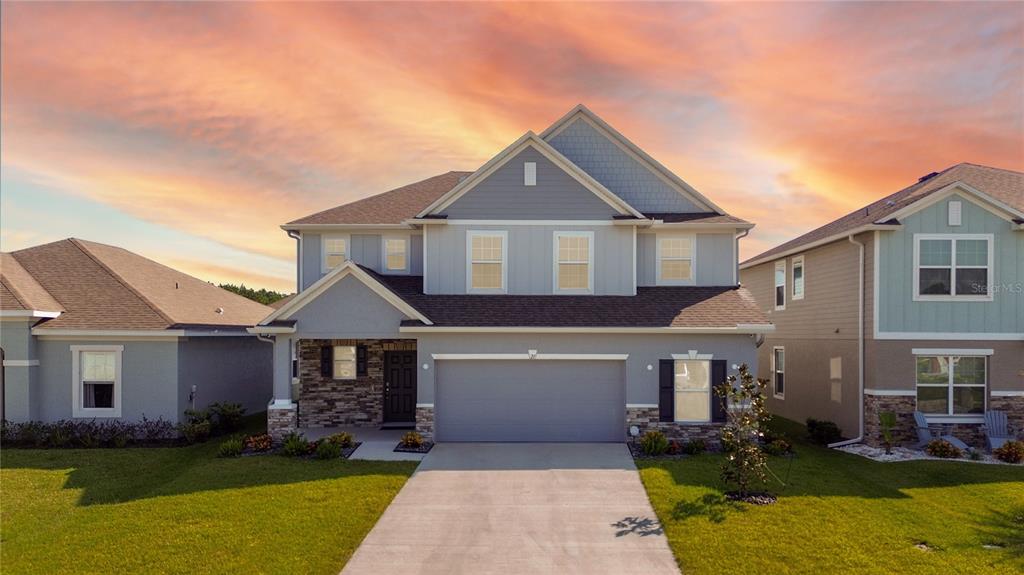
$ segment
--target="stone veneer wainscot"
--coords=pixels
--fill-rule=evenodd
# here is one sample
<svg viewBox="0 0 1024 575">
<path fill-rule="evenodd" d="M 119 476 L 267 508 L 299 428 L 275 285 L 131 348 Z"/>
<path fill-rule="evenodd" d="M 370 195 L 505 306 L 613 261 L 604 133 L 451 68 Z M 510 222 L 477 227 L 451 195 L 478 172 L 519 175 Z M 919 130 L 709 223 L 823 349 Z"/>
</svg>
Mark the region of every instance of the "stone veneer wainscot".
<svg viewBox="0 0 1024 575">
<path fill-rule="evenodd" d="M 702 439 L 709 450 L 721 450 L 721 439 L 720 434 L 724 423 L 718 422 L 698 424 L 689 424 L 660 421 L 659 407 L 641 408 L 627 407 L 626 414 L 627 438 L 629 426 L 638 426 L 641 436 L 648 431 L 661 431 L 669 440 L 686 441 L 697 439 Z"/>
</svg>

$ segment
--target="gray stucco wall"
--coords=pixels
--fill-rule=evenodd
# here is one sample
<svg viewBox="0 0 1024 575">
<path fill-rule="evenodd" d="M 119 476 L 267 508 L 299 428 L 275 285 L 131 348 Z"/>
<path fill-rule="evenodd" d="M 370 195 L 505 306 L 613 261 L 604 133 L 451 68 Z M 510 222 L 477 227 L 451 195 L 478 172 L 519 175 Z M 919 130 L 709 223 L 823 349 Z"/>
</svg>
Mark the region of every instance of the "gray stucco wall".
<svg viewBox="0 0 1024 575">
<path fill-rule="evenodd" d="M 293 314 L 290 318 L 298 321 L 296 337 L 317 338 L 397 338 L 399 323 L 405 318 L 404 314 L 367 287 L 358 279 L 348 276 L 335 283 L 324 293 Z"/>
<path fill-rule="evenodd" d="M 626 403 L 656 405 L 658 401 L 658 359 L 671 359 L 671 354 L 686 354 L 691 349 L 703 354 L 713 354 L 714 358 L 728 361 L 729 374 L 736 374 L 732 366 L 746 363 L 754 369 L 757 364 L 756 348 L 752 336 L 739 335 L 573 334 L 440 334 L 420 333 L 418 337 L 418 403 L 433 403 L 435 367 L 431 354 L 446 353 L 526 353 L 530 348 L 542 353 L 630 354 L 626 364 Z M 422 369 L 425 363 L 429 369 Z"/>
<path fill-rule="evenodd" d="M 398 230 L 381 230 L 379 231 L 361 231 L 357 233 L 338 232 L 349 237 L 349 257 L 354 262 L 382 273 L 382 236 L 387 235 L 405 235 L 409 233 Z M 324 234 L 306 232 L 302 234 L 303 249 L 302 256 L 302 284 L 299 291 L 304 290 L 324 276 L 322 269 L 322 238 Z M 421 234 L 410 234 L 409 253 L 410 275 L 421 275 L 423 271 L 423 239 Z"/>
<path fill-rule="evenodd" d="M 121 397 L 122 405 L 121 420 L 130 421 L 141 419 L 143 415 L 150 419 L 162 418 L 177 423 L 180 417 L 177 380 L 178 370 L 178 343 L 174 341 L 137 341 L 44 340 L 36 342 L 40 361 L 39 376 L 35 384 L 33 398 L 34 411 L 33 418 L 44 422 L 72 418 L 72 345 L 123 345 L 121 381 L 122 388 Z"/>
<path fill-rule="evenodd" d="M 215 402 L 228 402 L 241 403 L 249 413 L 264 411 L 272 393 L 273 345 L 251 337 L 196 337 L 182 338 L 178 344 L 178 400 L 181 411 L 190 406 L 188 396 L 193 385 L 197 386 L 196 408 L 204 408 Z"/>
<path fill-rule="evenodd" d="M 680 194 L 657 175 L 596 130 L 585 120 L 577 119 L 548 141 L 552 146 L 640 212 L 698 212 L 707 211 Z"/>
<path fill-rule="evenodd" d="M 734 276 L 735 261 L 733 253 L 734 234 L 730 233 L 700 233 L 695 235 L 695 286 L 714 286 L 735 285 Z M 639 233 L 637 237 L 637 278 L 639 286 L 656 286 L 657 268 L 656 243 L 657 233 Z M 664 235 L 677 235 L 677 233 L 667 233 Z"/>
<path fill-rule="evenodd" d="M 628 227 L 618 226 L 481 226 L 446 225 L 442 226 L 427 226 L 427 260 L 424 280 L 426 294 L 466 294 L 466 233 L 470 230 L 506 230 L 508 234 L 507 262 L 508 293 L 519 295 L 553 294 L 553 253 L 554 231 L 594 231 L 594 295 L 633 295 L 633 229 Z"/>
<path fill-rule="evenodd" d="M 609 219 L 618 212 L 532 147 L 527 147 L 443 211 L 451 219 L 598 219 L 602 220 Z M 536 186 L 524 186 L 524 162 L 536 162 Z"/>
<path fill-rule="evenodd" d="M 11 421 L 26 421 L 33 418 L 33 409 L 32 394 L 34 390 L 34 382 L 38 377 L 38 367 L 22 366 L 4 366 L 4 390 L 3 405 L 4 417 Z M 34 339 L 30 334 L 31 322 L 24 320 L 0 320 L 0 347 L 4 348 L 4 361 L 28 361 L 37 359 Z"/>
</svg>

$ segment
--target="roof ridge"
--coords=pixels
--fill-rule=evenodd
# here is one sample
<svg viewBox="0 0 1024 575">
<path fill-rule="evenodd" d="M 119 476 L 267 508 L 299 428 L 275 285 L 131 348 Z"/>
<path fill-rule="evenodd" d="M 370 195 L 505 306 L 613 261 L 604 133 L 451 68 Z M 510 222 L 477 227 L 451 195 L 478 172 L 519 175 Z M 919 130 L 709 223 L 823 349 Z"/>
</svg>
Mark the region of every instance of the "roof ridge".
<svg viewBox="0 0 1024 575">
<path fill-rule="evenodd" d="M 151 301 L 138 290 L 117 273 L 94 254 L 77 238 L 68 238 L 68 240 L 87 256 L 108 273 L 112 277 L 135 295 L 163 319 L 167 322 L 169 327 L 176 323 L 162 310 L 155 303 Z"/>
</svg>

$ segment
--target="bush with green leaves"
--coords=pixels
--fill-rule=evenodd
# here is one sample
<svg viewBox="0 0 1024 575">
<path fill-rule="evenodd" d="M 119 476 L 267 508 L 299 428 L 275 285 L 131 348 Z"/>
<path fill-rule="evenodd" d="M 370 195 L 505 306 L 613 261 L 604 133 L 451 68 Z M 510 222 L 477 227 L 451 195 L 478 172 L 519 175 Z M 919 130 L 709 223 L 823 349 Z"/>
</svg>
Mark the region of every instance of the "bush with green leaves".
<svg viewBox="0 0 1024 575">
<path fill-rule="evenodd" d="M 337 445 L 342 449 L 347 449 L 353 447 L 355 442 L 353 434 L 346 432 L 338 432 L 323 439 L 326 441 Z"/>
<path fill-rule="evenodd" d="M 1011 440 L 1006 442 L 1000 447 L 992 451 L 994 457 L 999 460 L 1008 463 L 1018 464 L 1024 462 L 1024 442 L 1016 440 Z"/>
<path fill-rule="evenodd" d="M 721 471 L 721 479 L 727 484 L 735 485 L 738 496 L 745 498 L 754 484 L 766 482 L 768 470 L 766 457 L 760 446 L 763 436 L 763 431 L 770 418 L 766 405 L 766 392 L 769 382 L 765 379 L 757 379 L 750 373 L 747 364 L 742 364 L 739 369 L 739 376 L 729 376 L 726 382 L 713 382 L 716 396 L 722 403 L 727 420 L 721 431 L 722 446 L 727 455 Z"/>
<path fill-rule="evenodd" d="M 788 454 L 791 450 L 791 445 L 785 439 L 777 438 L 763 444 L 762 448 L 765 453 L 772 456 L 782 456 Z"/>
<path fill-rule="evenodd" d="M 945 439 L 934 439 L 925 446 L 925 452 L 929 455 L 940 458 L 958 458 L 963 457 L 963 451 Z"/>
<path fill-rule="evenodd" d="M 806 425 L 810 441 L 819 445 L 827 445 L 837 442 L 841 439 L 841 433 L 838 426 L 834 422 L 814 419 L 809 417 L 806 421 Z"/>
<path fill-rule="evenodd" d="M 682 453 L 689 455 L 699 455 L 703 453 L 707 450 L 706 442 L 700 438 L 695 438 L 684 443 L 681 448 Z"/>
<path fill-rule="evenodd" d="M 400 445 L 405 448 L 416 449 L 420 448 L 424 443 L 422 435 L 415 431 L 409 431 L 402 435 L 400 441 Z"/>
<path fill-rule="evenodd" d="M 239 457 L 242 453 L 243 449 L 243 440 L 239 437 L 231 437 L 220 444 L 218 451 L 218 457 L 225 458 Z"/>
<path fill-rule="evenodd" d="M 183 423 L 179 425 L 179 431 L 188 444 L 193 444 L 205 441 L 210 437 L 212 424 L 208 421 L 202 421 L 200 422 L 193 422 Z"/>
<path fill-rule="evenodd" d="M 244 407 L 239 403 L 217 402 L 210 405 L 208 409 L 216 429 L 226 432 L 236 431 L 240 426 L 242 419 L 246 411 Z"/>
<path fill-rule="evenodd" d="M 665 454 L 669 447 L 669 443 L 664 434 L 660 431 L 652 430 L 647 432 L 639 439 L 640 447 L 643 454 L 649 456 L 657 456 Z"/>
<path fill-rule="evenodd" d="M 326 440 L 318 442 L 314 453 L 316 458 L 321 460 L 328 459 L 334 459 L 339 458 L 342 454 L 342 446 L 338 443 Z"/>
<path fill-rule="evenodd" d="M 2 442 L 6 445 L 30 447 L 74 448 L 124 447 L 130 444 L 152 444 L 168 442 L 177 438 L 178 432 L 172 423 L 162 419 L 150 420 L 144 418 L 139 422 L 124 422 L 116 420 L 102 420 L 88 419 L 62 420 L 48 423 L 33 421 L 20 423 L 2 422 Z"/>
<path fill-rule="evenodd" d="M 290 457 L 298 457 L 308 455 L 310 448 L 310 442 L 300 433 L 293 432 L 284 436 L 282 443 L 281 454 Z"/>
</svg>

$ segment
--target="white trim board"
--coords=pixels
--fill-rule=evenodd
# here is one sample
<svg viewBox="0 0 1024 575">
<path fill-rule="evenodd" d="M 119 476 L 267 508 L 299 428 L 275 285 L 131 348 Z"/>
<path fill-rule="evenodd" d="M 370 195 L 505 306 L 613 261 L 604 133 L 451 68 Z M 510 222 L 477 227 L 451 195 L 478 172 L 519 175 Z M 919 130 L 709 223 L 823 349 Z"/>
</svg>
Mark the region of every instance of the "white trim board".
<svg viewBox="0 0 1024 575">
<path fill-rule="evenodd" d="M 964 356 L 990 356 L 994 354 L 994 349 L 950 348 L 912 348 L 912 355 L 941 355 Z"/>
<path fill-rule="evenodd" d="M 2 362 L 3 367 L 33 367 L 41 365 L 38 359 L 28 360 L 24 360 L 6 359 Z"/>
<path fill-rule="evenodd" d="M 976 332 L 972 333 L 968 332 L 876 332 L 874 339 L 879 340 L 949 340 L 972 341 L 1011 341 L 1024 340 L 1024 333 L 990 333 Z"/>
<path fill-rule="evenodd" d="M 399 333 L 625 333 L 636 334 L 640 333 L 655 334 L 731 334 L 746 335 L 774 332 L 775 326 L 770 324 L 763 325 L 738 325 L 734 327 L 722 327 L 718 328 L 710 327 L 697 328 L 683 327 L 601 327 L 597 326 L 571 327 L 532 327 L 510 326 L 488 326 L 484 327 L 468 326 L 400 326 Z"/>
<path fill-rule="evenodd" d="M 883 390 L 864 388 L 864 395 L 881 396 L 897 396 L 916 397 L 917 393 L 916 390 Z"/>
<path fill-rule="evenodd" d="M 58 311 L 30 310 L 0 310 L 0 318 L 55 318 L 61 315 L 62 312 Z"/>
<path fill-rule="evenodd" d="M 1024 397 L 1024 390 L 1015 391 L 991 391 L 990 394 L 991 397 Z"/>
<path fill-rule="evenodd" d="M 688 350 L 688 354 L 671 354 L 671 358 L 674 360 L 713 360 L 713 354 L 702 354 L 697 352 L 697 350 Z"/>
<path fill-rule="evenodd" d="M 560 361 L 573 360 L 616 361 L 623 361 L 629 358 L 628 354 L 570 354 L 548 353 L 536 353 L 528 352 L 526 353 L 450 353 L 432 354 L 432 359 L 437 360 L 556 360 Z"/>
</svg>

